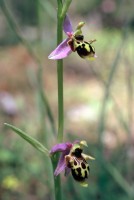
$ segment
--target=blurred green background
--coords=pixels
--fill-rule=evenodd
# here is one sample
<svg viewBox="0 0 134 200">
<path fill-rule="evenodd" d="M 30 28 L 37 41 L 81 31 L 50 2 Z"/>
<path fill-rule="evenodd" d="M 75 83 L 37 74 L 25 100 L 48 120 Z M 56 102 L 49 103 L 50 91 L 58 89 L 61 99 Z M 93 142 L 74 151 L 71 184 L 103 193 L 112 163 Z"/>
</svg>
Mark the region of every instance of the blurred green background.
<svg viewBox="0 0 134 200">
<path fill-rule="evenodd" d="M 83 188 L 76 183 L 70 175 L 67 179 L 62 174 L 63 199 L 73 199 L 80 200 L 84 199 L 105 200 L 134 200 L 134 194 L 134 98 L 133 94 L 134 80 L 134 66 L 133 62 L 134 50 L 134 0 L 78 0 L 72 2 L 68 13 L 72 22 L 74 29 L 81 20 L 86 23 L 83 29 L 86 41 L 93 39 L 98 39 L 94 45 L 96 50 L 97 58 L 93 63 L 82 59 L 74 52 L 69 57 L 64 60 L 64 88 L 65 126 L 64 141 L 79 139 L 87 140 L 89 147 L 86 153 L 89 153 L 97 159 L 89 164 L 91 169 L 88 188 Z M 56 142 L 53 135 L 50 120 L 49 122 L 46 110 L 42 103 L 39 84 L 42 74 L 43 82 L 43 89 L 48 100 L 55 120 L 55 125 L 57 128 L 57 91 L 56 62 L 48 59 L 48 55 L 56 46 L 56 1 L 52 0 L 33 0 L 29 1 L 25 0 L 0 0 L 0 125 L 0 200 L 21 200 L 26 199 L 31 200 L 49 200 L 53 199 L 53 192 L 52 169 L 48 160 L 18 136 L 4 126 L 5 122 L 10 123 L 20 128 L 39 140 L 50 149 Z M 39 60 L 43 68 L 39 68 Z"/>
</svg>

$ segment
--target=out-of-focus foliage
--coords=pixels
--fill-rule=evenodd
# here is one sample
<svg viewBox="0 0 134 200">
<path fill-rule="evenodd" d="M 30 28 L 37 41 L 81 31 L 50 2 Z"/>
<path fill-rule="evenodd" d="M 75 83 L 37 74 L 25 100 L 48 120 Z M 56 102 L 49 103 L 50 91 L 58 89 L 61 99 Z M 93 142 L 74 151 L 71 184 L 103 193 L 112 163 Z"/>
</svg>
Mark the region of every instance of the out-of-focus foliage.
<svg viewBox="0 0 134 200">
<path fill-rule="evenodd" d="M 95 46 L 98 57 L 94 62 L 87 63 L 78 57 L 75 53 L 65 60 L 64 73 L 64 90 L 65 112 L 65 140 L 87 139 L 89 147 L 89 153 L 97 159 L 89 164 L 91 169 L 88 189 L 82 188 L 70 177 L 66 178 L 62 175 L 63 197 L 64 200 L 69 199 L 84 200 L 84 199 L 107 200 L 134 200 L 134 194 L 133 190 L 134 182 L 134 175 L 133 171 L 134 161 L 134 136 L 133 132 L 134 116 L 133 92 L 134 84 L 133 80 L 134 72 L 133 67 L 134 41 L 133 37 L 134 17 L 133 8 L 134 0 L 78 0 L 72 2 L 69 12 L 70 17 L 74 26 L 82 19 L 86 24 L 83 30 L 86 38 L 97 39 Z M 35 200 L 52 199 L 53 183 L 51 178 L 52 174 L 52 169 L 47 159 L 39 153 L 35 151 L 32 147 L 16 135 L 3 126 L 5 122 L 13 124 L 25 131 L 45 144 L 47 140 L 49 150 L 55 142 L 52 138 L 52 132 L 43 106 L 42 107 L 36 80 L 37 70 L 37 65 L 36 61 L 29 53 L 26 46 L 22 45 L 16 36 L 16 33 L 9 24 L 1 8 L 0 10 L 0 102 L 0 119 L 1 123 L 0 132 L 0 200 L 7 200 L 11 199 L 18 200 L 29 199 Z M 56 45 L 56 0 L 40 0 L 36 1 L 18 0 L 7 0 L 6 3 L 22 35 L 32 46 L 34 51 L 40 58 L 43 64 L 44 70 L 43 74 L 44 84 L 44 90 L 46 93 L 57 124 L 57 86 L 55 62 L 47 60 L 47 56 Z M 11 106 L 10 98 L 3 103 L 3 90 L 9 95 L 16 106 L 14 112 L 9 113 Z"/>
<path fill-rule="evenodd" d="M 80 17 L 84 18 L 88 21 L 96 24 L 96 26 L 107 28 L 111 28 L 111 27 L 115 28 L 120 29 L 127 20 L 131 18 L 130 22 L 130 26 L 133 30 L 134 18 L 132 14 L 133 12 L 133 4 L 134 4 L 132 0 L 124 1 L 126 0 L 117 0 L 119 1 L 113 0 L 86 0 L 82 1 L 78 0 L 73 2 L 72 11 L 69 11 L 72 16 L 76 18 L 81 18 Z M 15 20 L 19 25 L 20 29 L 21 29 L 25 36 L 33 40 L 37 39 L 36 38 L 36 34 L 37 28 L 39 24 L 39 18 L 41 15 L 41 24 L 43 25 L 42 29 L 48 29 L 48 32 L 51 31 L 52 20 L 56 22 L 55 18 L 56 14 L 56 2 L 52 0 L 48 1 L 48 0 L 27 1 L 27 0 L 22 1 L 14 0 L 6 0 L 7 3 L 11 10 Z M 13 43 L 18 42 L 15 35 L 9 27 L 2 15 L 0 11 L 0 21 L 1 19 L 0 27 L 1 31 L 0 32 L 0 44 Z M 30 33 L 31 37 L 28 37 Z"/>
</svg>

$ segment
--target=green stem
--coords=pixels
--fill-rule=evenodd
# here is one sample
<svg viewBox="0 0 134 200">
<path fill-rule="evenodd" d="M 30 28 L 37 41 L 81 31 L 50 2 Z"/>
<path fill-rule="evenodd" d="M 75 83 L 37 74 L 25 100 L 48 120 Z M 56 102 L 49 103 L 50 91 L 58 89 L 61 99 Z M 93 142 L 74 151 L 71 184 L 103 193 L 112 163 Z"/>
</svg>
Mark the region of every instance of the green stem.
<svg viewBox="0 0 134 200">
<path fill-rule="evenodd" d="M 64 124 L 64 109 L 63 92 L 63 60 L 61 59 L 62 60 L 57 60 L 57 70 L 58 88 L 58 131 L 57 142 L 59 143 L 63 142 Z M 57 14 L 57 45 L 58 45 L 62 42 L 63 38 L 63 22 L 68 9 L 71 2 L 71 0 L 65 0 L 63 5 L 62 0 L 57 0 L 58 9 Z M 55 200 L 60 200 L 62 199 L 61 190 L 61 183 L 60 176 L 59 176 L 54 179 L 55 193 Z M 59 157 L 57 154 L 56 157 L 54 160 L 52 158 L 53 168 L 54 170 L 56 166 L 58 161 Z"/>
<path fill-rule="evenodd" d="M 63 60 L 58 60 L 57 63 L 57 68 L 58 86 L 58 143 L 62 142 L 63 141 L 64 123 L 64 109 L 63 92 Z M 57 45 L 62 42 L 63 38 L 63 22 L 68 9 L 70 5 L 72 0 L 66 0 L 63 5 L 62 2 L 62 0 L 57 0 L 58 7 L 57 18 L 58 23 L 57 26 Z"/>
<path fill-rule="evenodd" d="M 63 96 L 63 60 L 58 60 L 57 63 L 57 70 L 58 88 L 58 131 L 57 142 L 59 143 L 63 141 L 63 137 L 64 123 L 64 113 Z M 63 18 L 61 17 L 62 7 L 62 0 L 57 0 L 58 7 L 57 18 L 57 46 L 61 41 L 62 43 L 63 35 L 62 31 L 63 23 Z M 60 200 L 62 199 L 61 190 L 61 181 L 60 176 L 58 176 L 54 178 L 55 196 L 55 200 Z M 57 154 L 55 159 L 52 159 L 53 166 L 53 170 L 55 169 L 58 161 L 59 156 Z"/>
<path fill-rule="evenodd" d="M 55 178 L 54 176 L 54 181 L 55 195 L 55 200 L 62 200 L 61 189 L 61 181 L 60 176 L 56 176 Z M 51 162 L 52 160 L 53 173 L 53 175 L 56 168 L 58 159 L 59 159 L 59 155 L 57 154 L 53 156 L 52 155 Z"/>
<path fill-rule="evenodd" d="M 58 60 L 57 63 L 57 70 L 58 86 L 58 136 L 57 140 L 58 138 L 58 143 L 62 142 L 63 140 L 64 123 L 64 112 L 63 95 L 63 60 Z M 62 42 L 63 38 L 63 18 L 61 14 L 62 12 L 62 0 L 57 0 L 58 6 L 57 19 L 58 23 L 57 26 L 57 45 Z"/>
<path fill-rule="evenodd" d="M 64 112 L 63 97 L 63 61 L 61 60 L 60 59 L 57 63 L 57 68 L 58 84 L 58 143 L 62 142 L 63 140 L 64 123 Z"/>
</svg>

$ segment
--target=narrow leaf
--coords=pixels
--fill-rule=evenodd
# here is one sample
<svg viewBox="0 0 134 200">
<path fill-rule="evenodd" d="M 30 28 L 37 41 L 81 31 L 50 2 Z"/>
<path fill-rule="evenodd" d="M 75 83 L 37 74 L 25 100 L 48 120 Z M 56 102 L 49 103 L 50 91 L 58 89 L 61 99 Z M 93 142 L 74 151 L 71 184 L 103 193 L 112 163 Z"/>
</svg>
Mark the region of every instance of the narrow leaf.
<svg viewBox="0 0 134 200">
<path fill-rule="evenodd" d="M 46 154 L 48 157 L 49 153 L 49 152 L 47 148 L 38 141 L 24 132 L 18 128 L 12 125 L 5 123 L 5 125 L 11 129 L 19 135 L 29 143 L 35 148 L 41 152 Z"/>
</svg>

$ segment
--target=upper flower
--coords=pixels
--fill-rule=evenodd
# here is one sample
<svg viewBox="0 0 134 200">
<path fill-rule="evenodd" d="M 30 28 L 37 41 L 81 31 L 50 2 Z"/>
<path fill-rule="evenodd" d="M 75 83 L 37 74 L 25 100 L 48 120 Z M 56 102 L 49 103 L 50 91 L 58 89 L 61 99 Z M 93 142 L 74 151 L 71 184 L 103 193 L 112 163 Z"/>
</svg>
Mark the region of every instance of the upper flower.
<svg viewBox="0 0 134 200">
<path fill-rule="evenodd" d="M 76 28 L 76 31 L 74 32 L 70 21 L 68 16 L 66 15 L 63 26 L 64 33 L 69 37 L 66 39 L 58 45 L 56 49 L 50 54 L 48 58 L 51 59 L 57 60 L 58 59 L 62 59 L 66 57 L 71 53 L 76 51 L 80 57 L 88 59 L 93 59 L 97 56 L 95 54 L 95 50 L 94 48 L 91 44 L 97 40 L 91 40 L 88 42 L 84 41 L 84 37 L 82 34 L 81 28 L 83 27 L 85 23 L 84 22 L 80 22 Z"/>
<path fill-rule="evenodd" d="M 80 183 L 81 185 L 85 187 L 88 186 L 86 179 L 88 178 L 89 174 L 89 166 L 87 162 L 88 159 L 94 160 L 94 158 L 90 156 L 83 153 L 83 147 L 88 145 L 87 144 L 86 141 L 76 141 L 73 143 L 68 142 L 64 143 L 61 143 L 54 146 L 52 148 L 50 152 L 50 154 L 53 154 L 57 152 L 61 152 L 61 155 L 59 159 L 58 164 L 55 170 L 54 175 L 56 176 L 60 174 L 64 169 L 65 171 L 65 175 L 67 175 L 71 172 L 74 179 Z"/>
</svg>

